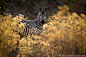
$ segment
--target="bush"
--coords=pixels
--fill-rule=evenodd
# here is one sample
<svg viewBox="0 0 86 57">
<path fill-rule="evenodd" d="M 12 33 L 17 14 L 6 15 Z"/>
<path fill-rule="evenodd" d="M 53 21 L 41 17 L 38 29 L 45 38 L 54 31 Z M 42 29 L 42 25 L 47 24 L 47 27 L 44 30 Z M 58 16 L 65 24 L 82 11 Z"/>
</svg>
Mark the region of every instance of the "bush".
<svg viewBox="0 0 86 57">
<path fill-rule="evenodd" d="M 56 55 L 56 57 L 63 54 L 64 55 L 85 55 L 86 47 L 85 48 L 86 44 L 85 45 L 86 37 L 86 15 L 82 14 L 80 16 L 74 12 L 75 13 L 70 13 L 69 10 L 70 9 L 66 6 L 62 7 L 58 7 L 59 11 L 55 14 L 54 14 L 51 16 L 49 16 L 48 21 L 48 23 L 44 25 L 43 24 L 43 29 L 42 33 L 30 36 L 29 34 L 28 37 L 23 37 L 20 41 L 19 39 L 20 37 L 20 36 L 13 32 L 12 29 L 16 28 L 17 23 L 16 22 L 24 17 L 24 16 L 21 15 L 16 17 L 17 18 L 14 18 L 13 20 L 12 15 L 8 15 L 3 17 L 4 16 L 0 16 L 1 17 L 0 22 L 0 37 L 1 35 L 0 42 L 1 45 L 0 50 L 1 51 L 0 54 L 2 54 L 2 56 L 8 54 L 11 50 L 12 52 L 13 47 L 14 49 L 16 48 L 16 44 L 14 44 L 18 41 L 16 40 L 19 40 L 19 52 L 18 50 L 19 54 L 18 52 L 17 57 L 22 56 L 22 57 L 26 57 L 30 56 L 28 57 L 34 56 L 32 57 L 37 57 L 41 56 L 42 57 L 46 56 L 46 57 L 50 56 L 55 57 Z M 12 48 L 7 47 L 9 46 Z"/>
</svg>

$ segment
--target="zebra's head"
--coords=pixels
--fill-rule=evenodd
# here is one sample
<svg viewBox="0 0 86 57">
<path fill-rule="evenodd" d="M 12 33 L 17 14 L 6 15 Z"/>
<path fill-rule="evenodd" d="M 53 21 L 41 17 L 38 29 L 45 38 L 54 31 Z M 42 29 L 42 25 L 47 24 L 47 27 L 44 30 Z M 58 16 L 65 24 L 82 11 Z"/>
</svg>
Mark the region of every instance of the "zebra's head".
<svg viewBox="0 0 86 57">
<path fill-rule="evenodd" d="M 40 17 L 38 18 L 40 18 L 40 22 L 44 24 L 46 21 L 46 14 L 47 8 L 40 8 L 40 15 L 39 13 Z"/>
</svg>

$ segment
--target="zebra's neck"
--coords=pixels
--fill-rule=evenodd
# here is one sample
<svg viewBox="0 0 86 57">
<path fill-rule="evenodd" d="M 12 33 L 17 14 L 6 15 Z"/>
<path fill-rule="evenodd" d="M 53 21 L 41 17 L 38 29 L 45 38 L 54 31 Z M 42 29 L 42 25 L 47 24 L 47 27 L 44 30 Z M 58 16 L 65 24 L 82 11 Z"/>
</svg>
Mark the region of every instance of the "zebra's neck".
<svg viewBox="0 0 86 57">
<path fill-rule="evenodd" d="M 40 12 L 39 12 L 36 19 L 38 21 L 40 21 Z"/>
<path fill-rule="evenodd" d="M 36 23 L 36 27 L 39 29 L 43 29 L 44 22 L 45 23 L 47 22 L 42 21 L 40 23 L 40 13 L 41 15 L 40 11 L 39 14 L 37 16 Z"/>
<path fill-rule="evenodd" d="M 36 27 L 39 25 L 40 21 L 40 12 L 39 12 L 36 19 L 34 20 L 36 23 Z"/>
</svg>

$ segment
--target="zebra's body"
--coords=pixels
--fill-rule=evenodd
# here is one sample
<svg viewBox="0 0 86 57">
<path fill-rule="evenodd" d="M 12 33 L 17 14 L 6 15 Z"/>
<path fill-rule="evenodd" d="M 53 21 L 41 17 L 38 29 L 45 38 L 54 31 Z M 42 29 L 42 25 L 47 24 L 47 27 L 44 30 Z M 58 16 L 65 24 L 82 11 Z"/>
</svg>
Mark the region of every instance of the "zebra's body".
<svg viewBox="0 0 86 57">
<path fill-rule="evenodd" d="M 21 23 L 26 23 L 24 26 L 24 30 L 22 26 L 23 32 L 22 34 L 20 31 L 13 30 L 16 32 L 18 32 L 19 36 L 20 34 L 20 39 L 23 37 L 27 37 L 29 33 L 32 33 L 30 32 L 34 29 L 33 28 L 40 30 L 44 29 L 43 28 L 44 23 L 46 23 L 46 14 L 47 8 L 42 8 L 44 9 L 40 8 L 40 12 L 38 14 L 36 19 L 34 20 L 30 20 L 22 19 L 20 23 L 23 22 Z M 17 44 L 17 48 L 19 45 L 19 41 L 18 39 L 16 46 Z M 18 26 L 17 27 L 18 29 Z"/>
</svg>

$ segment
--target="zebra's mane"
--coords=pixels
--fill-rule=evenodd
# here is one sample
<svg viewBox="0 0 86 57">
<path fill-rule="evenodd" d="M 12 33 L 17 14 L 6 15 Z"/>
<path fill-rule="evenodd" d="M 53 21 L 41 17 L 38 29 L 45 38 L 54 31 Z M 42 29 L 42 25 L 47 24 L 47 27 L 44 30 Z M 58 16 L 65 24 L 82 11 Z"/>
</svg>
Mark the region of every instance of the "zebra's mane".
<svg viewBox="0 0 86 57">
<path fill-rule="evenodd" d="M 40 11 L 39 14 L 38 14 L 36 19 L 32 20 L 22 19 L 21 22 L 24 23 L 30 22 L 33 21 L 31 22 L 35 21 L 39 21 L 40 19 Z"/>
</svg>

